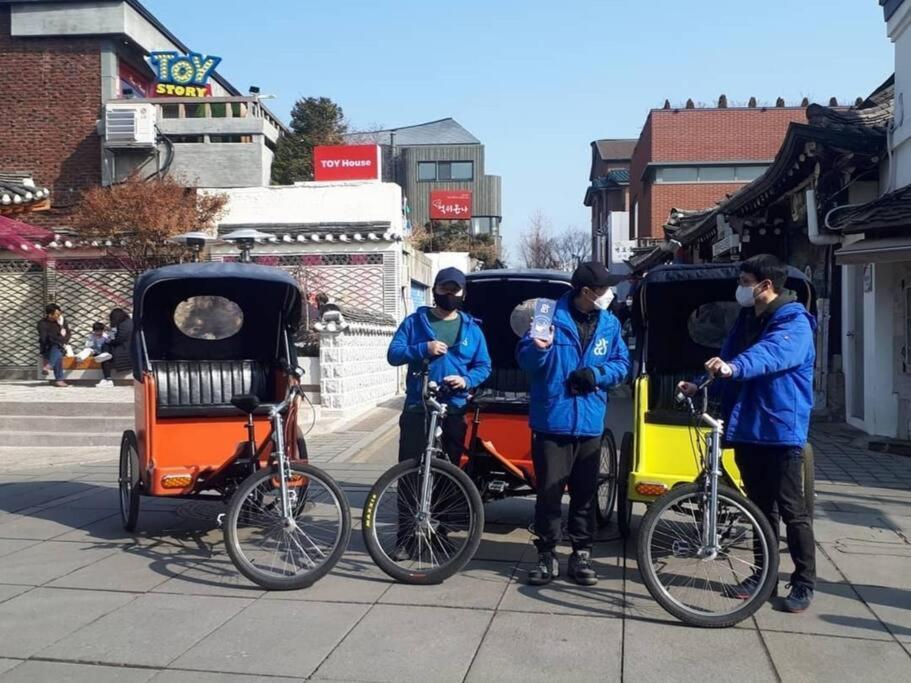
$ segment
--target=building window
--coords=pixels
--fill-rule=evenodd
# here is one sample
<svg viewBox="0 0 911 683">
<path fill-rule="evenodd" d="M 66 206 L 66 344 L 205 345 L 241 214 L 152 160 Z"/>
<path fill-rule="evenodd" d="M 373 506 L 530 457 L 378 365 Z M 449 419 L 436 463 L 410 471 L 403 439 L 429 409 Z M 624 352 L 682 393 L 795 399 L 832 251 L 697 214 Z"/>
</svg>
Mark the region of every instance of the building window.
<svg viewBox="0 0 911 683">
<path fill-rule="evenodd" d="M 631 232 L 634 238 L 638 238 L 640 230 L 639 227 L 639 203 L 637 198 L 633 204 L 633 224 Z"/>
<path fill-rule="evenodd" d="M 658 168 L 656 176 L 656 182 L 698 182 L 698 167 L 686 167 L 681 166 L 677 167 L 672 167 Z"/>
<path fill-rule="evenodd" d="M 431 181 L 436 181 L 436 162 L 418 162 L 418 180 L 422 182 Z"/>
<path fill-rule="evenodd" d="M 717 167 L 703 167 L 699 168 L 698 178 L 699 182 L 734 182 L 735 178 L 735 167 L 725 166 L 719 166 Z"/>
<path fill-rule="evenodd" d="M 499 232 L 499 217 L 493 216 L 474 216 L 471 220 L 472 235 L 497 235 Z"/>
<path fill-rule="evenodd" d="M 767 165 L 754 165 L 749 165 L 673 166 L 658 167 L 655 171 L 655 183 L 720 183 L 749 182 L 759 177 L 767 169 Z"/>
<path fill-rule="evenodd" d="M 755 166 L 738 166 L 735 171 L 737 181 L 746 181 L 748 182 L 754 180 L 762 175 L 768 167 L 766 166 L 757 165 Z"/>
<path fill-rule="evenodd" d="M 473 161 L 422 161 L 418 163 L 418 179 L 421 182 L 444 181 L 473 181 Z"/>
</svg>

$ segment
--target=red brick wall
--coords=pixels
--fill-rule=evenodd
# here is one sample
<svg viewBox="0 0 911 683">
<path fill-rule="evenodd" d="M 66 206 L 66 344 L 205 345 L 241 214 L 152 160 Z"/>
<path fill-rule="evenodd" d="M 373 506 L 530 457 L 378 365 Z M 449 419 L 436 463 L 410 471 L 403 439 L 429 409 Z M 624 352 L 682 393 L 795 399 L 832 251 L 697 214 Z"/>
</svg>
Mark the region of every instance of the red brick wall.
<svg viewBox="0 0 911 683">
<path fill-rule="evenodd" d="M 10 8 L 0 4 L 0 91 L 3 99 L 0 105 L 0 171 L 32 171 L 37 183 L 50 188 L 53 209 L 45 214 L 29 214 L 29 222 L 50 225 L 64 225 L 69 206 L 78 198 L 79 191 L 101 182 L 101 141 L 95 130 L 101 104 L 101 71 L 100 40 L 96 38 L 13 38 L 10 34 Z"/>
<path fill-rule="evenodd" d="M 641 179 L 648 164 L 658 162 L 749 161 L 765 162 L 774 158 L 791 122 L 806 122 L 805 108 L 732 108 L 727 109 L 652 110 L 647 119 L 632 159 L 631 172 L 631 198 L 639 197 L 639 216 L 638 237 L 660 236 L 671 207 L 694 210 L 710 207 L 743 184 L 659 184 L 643 183 Z"/>
</svg>

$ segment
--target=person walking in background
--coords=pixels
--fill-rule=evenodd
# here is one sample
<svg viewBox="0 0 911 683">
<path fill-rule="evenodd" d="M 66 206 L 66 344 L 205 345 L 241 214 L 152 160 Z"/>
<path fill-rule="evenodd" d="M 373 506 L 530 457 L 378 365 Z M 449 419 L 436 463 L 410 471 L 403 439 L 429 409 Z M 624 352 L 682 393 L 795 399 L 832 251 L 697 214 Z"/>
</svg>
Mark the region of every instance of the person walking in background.
<svg viewBox="0 0 911 683">
<path fill-rule="evenodd" d="M 53 385 L 57 387 L 68 387 L 64 380 L 63 365 L 63 359 L 66 354 L 66 348 L 70 341 L 71 332 L 65 323 L 61 307 L 56 304 L 48 304 L 45 308 L 45 317 L 37 323 L 40 353 L 46 368 L 50 367 L 54 376 Z"/>
<path fill-rule="evenodd" d="M 578 584 L 589 586 L 597 583 L 597 575 L 590 561 L 595 529 L 594 497 L 597 488 L 602 435 L 604 431 L 609 388 L 624 381 L 629 371 L 629 354 L 621 336 L 620 323 L 609 310 L 613 297 L 607 268 L 599 262 L 581 263 L 572 276 L 572 291 L 563 295 L 556 303 L 550 339 L 532 338 L 530 331 L 517 343 L 516 361 L 530 376 L 530 425 L 533 432 L 532 454 L 537 481 L 537 493 L 534 524 L 539 555 L 537 566 L 529 572 L 528 581 L 533 585 L 547 584 L 559 575 L 559 564 L 555 551 L 561 538 L 562 498 L 568 483 L 570 495 L 568 529 L 573 551 L 568 563 L 568 576 Z"/>
<path fill-rule="evenodd" d="M 814 335 L 816 322 L 793 292 L 785 289 L 788 268 L 774 256 L 761 253 L 741 263 L 736 299 L 743 308 L 718 355 L 704 365 L 711 376 L 727 380 L 719 388 L 725 425 L 724 445 L 733 447 L 737 464 L 747 494 L 768 517 L 777 540 L 781 518 L 786 525 L 788 548 L 795 567 L 788 585 L 791 590 L 784 603 L 786 611 L 801 612 L 808 608 L 814 596 L 816 576 L 814 535 L 811 517 L 805 506 L 803 479 L 803 449 L 807 442 L 813 399 L 813 375 L 815 359 Z M 750 575 L 737 587 L 739 598 L 748 599 L 758 587 L 758 576 Z M 677 387 L 691 397 L 697 390 L 697 383 L 682 382 Z"/>
</svg>

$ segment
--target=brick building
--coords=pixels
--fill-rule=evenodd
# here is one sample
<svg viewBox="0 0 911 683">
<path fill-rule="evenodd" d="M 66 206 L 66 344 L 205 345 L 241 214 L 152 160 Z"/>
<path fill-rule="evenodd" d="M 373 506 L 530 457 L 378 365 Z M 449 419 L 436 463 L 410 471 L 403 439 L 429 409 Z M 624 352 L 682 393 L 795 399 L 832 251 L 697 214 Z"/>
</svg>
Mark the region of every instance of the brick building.
<svg viewBox="0 0 911 683">
<path fill-rule="evenodd" d="M 244 96 L 213 68 L 206 84 L 204 97 L 155 97 L 157 74 L 147 60 L 150 53 L 165 51 L 188 55 L 193 52 L 156 19 L 138 0 L 47 2 L 43 0 L 0 1 L 0 84 L 4 99 L 0 112 L 3 143 L 0 147 L 0 172 L 27 174 L 50 189 L 50 210 L 33 220 L 44 227 L 65 227 L 69 211 L 84 189 L 121 180 L 134 170 L 144 175 L 165 171 L 201 187 L 232 187 L 269 184 L 273 145 L 286 129 L 254 96 Z M 118 106 L 120 113 L 144 110 L 154 125 L 147 141 L 119 140 L 111 133 L 109 108 Z"/>
<path fill-rule="evenodd" d="M 631 158 L 629 191 L 630 237 L 640 239 L 664 237 L 662 229 L 672 209 L 696 210 L 711 206 L 762 174 L 771 163 L 791 122 L 806 122 L 805 107 L 781 107 L 668 108 L 653 109 L 649 113 Z"/>
<path fill-rule="evenodd" d="M 607 263 L 612 267 L 621 264 L 624 259 L 617 257 L 614 247 L 630 239 L 628 218 L 629 204 L 629 173 L 631 158 L 637 139 L 602 139 L 591 142 L 592 158 L 589 178 L 590 184 L 587 188 L 583 203 L 591 208 L 592 258 Z"/>
</svg>

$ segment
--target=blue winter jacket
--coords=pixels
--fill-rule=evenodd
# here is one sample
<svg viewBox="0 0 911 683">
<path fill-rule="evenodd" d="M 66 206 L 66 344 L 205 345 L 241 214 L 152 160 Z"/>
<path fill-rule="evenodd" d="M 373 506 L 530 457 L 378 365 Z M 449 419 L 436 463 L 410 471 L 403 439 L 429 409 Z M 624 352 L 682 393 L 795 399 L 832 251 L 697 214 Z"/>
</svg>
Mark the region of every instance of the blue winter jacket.
<svg viewBox="0 0 911 683">
<path fill-rule="evenodd" d="M 429 379 L 440 384 L 445 376 L 456 375 L 466 378 L 467 389 L 446 394 L 445 401 L 452 408 L 465 407 L 469 389 L 477 388 L 491 373 L 491 364 L 486 342 L 480 327 L 473 317 L 460 311 L 461 324 L 456 343 L 448 349 L 447 353 L 432 359 L 429 366 Z M 428 319 L 430 307 L 421 307 L 414 313 L 406 317 L 395 333 L 387 351 L 387 361 L 394 366 L 408 364 L 408 375 L 406 383 L 406 407 L 421 405 L 422 379 L 419 375 L 423 360 L 430 357 L 428 351 L 428 342 L 435 341 L 436 337 Z"/>
<path fill-rule="evenodd" d="M 752 345 L 747 346 L 744 337 L 744 326 L 749 312 L 745 311 L 738 317 L 721 350 L 720 357 L 728 362 L 735 374 L 721 386 L 722 410 L 726 420 L 725 442 L 731 445 L 744 444 L 802 447 L 807 443 L 810 415 L 813 404 L 813 377 L 815 358 L 814 336 L 816 321 L 799 302 L 783 304 L 771 315 L 760 335 Z"/>
<path fill-rule="evenodd" d="M 530 426 L 536 432 L 577 436 L 598 436 L 604 431 L 609 388 L 623 381 L 629 370 L 629 356 L 627 348 L 621 337 L 620 323 L 608 310 L 600 312 L 596 329 L 586 349 L 582 349 L 577 326 L 569 310 L 573 295 L 570 291 L 558 300 L 553 318 L 554 341 L 546 350 L 539 349 L 528 333 L 519 341 L 516 351 L 517 362 L 530 376 Z M 598 389 L 585 395 L 572 395 L 567 388 L 567 380 L 571 372 L 587 367 L 593 369 Z"/>
</svg>

